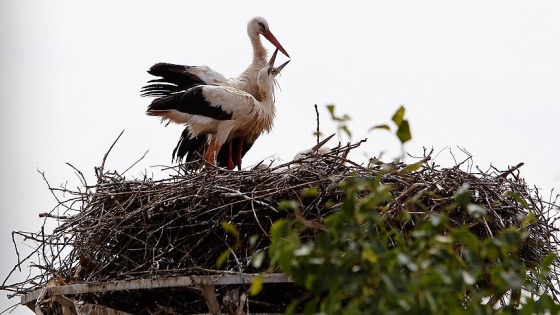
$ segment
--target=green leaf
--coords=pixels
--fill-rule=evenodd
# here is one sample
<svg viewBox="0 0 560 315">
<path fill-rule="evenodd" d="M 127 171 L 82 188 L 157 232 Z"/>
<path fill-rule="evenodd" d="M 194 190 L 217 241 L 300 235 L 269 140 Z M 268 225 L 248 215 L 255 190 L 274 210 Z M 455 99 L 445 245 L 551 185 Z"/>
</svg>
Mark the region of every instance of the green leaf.
<svg viewBox="0 0 560 315">
<path fill-rule="evenodd" d="M 265 255 L 265 253 L 264 251 L 261 251 L 257 252 L 252 255 L 251 264 L 256 268 L 260 268 L 264 259 Z"/>
<path fill-rule="evenodd" d="M 453 282 L 452 278 L 450 274 L 446 269 L 439 268 L 435 270 L 437 275 L 439 275 L 439 276 L 444 283 L 449 285 L 450 284 Z"/>
<path fill-rule="evenodd" d="M 464 248 L 463 251 L 463 256 L 466 262 L 467 262 L 474 268 L 478 268 L 483 262 L 478 251 L 468 248 Z"/>
<path fill-rule="evenodd" d="M 249 239 L 249 244 L 251 247 L 255 246 L 260 237 L 259 235 L 252 235 Z"/>
<path fill-rule="evenodd" d="M 429 219 L 429 220 L 434 227 L 438 227 L 440 224 L 445 223 L 445 219 L 442 215 L 436 214 L 430 214 Z"/>
<path fill-rule="evenodd" d="M 315 187 L 312 187 L 302 190 L 301 195 L 303 197 L 317 197 L 319 194 L 319 189 Z"/>
<path fill-rule="evenodd" d="M 382 273 L 380 276 L 383 281 L 384 282 L 386 287 L 391 294 L 393 294 L 397 293 L 397 289 L 393 281 L 389 275 L 385 273 Z"/>
<path fill-rule="evenodd" d="M 308 243 L 302 245 L 293 252 L 294 256 L 307 256 L 312 252 L 313 248 L 314 248 L 313 243 Z"/>
<path fill-rule="evenodd" d="M 270 230 L 271 232 L 271 243 L 268 249 L 272 264 L 278 262 L 285 271 L 289 270 L 293 255 L 293 251 L 300 245 L 299 235 L 294 228 L 294 220 L 280 219 L 274 222 Z"/>
<path fill-rule="evenodd" d="M 398 253 L 397 255 L 397 259 L 398 261 L 401 265 L 405 265 L 410 262 L 410 260 L 408 256 L 402 253 Z"/>
<path fill-rule="evenodd" d="M 522 222 L 522 226 L 525 227 L 529 226 L 532 223 L 536 221 L 536 215 L 534 212 L 530 212 L 530 213 L 523 217 Z"/>
<path fill-rule="evenodd" d="M 400 127 L 403 121 L 403 120 L 405 109 L 403 106 L 400 106 L 398 110 L 395 113 L 392 118 L 392 121 L 395 122 L 396 125 Z"/>
<path fill-rule="evenodd" d="M 398 127 L 396 134 L 399 139 L 403 144 L 408 141 L 412 138 L 408 121 L 407 120 L 403 120 L 401 124 Z"/>
<path fill-rule="evenodd" d="M 310 258 L 308 261 L 309 264 L 312 265 L 318 265 L 323 266 L 325 263 L 325 259 L 323 258 Z"/>
<path fill-rule="evenodd" d="M 380 124 L 382 125 L 377 125 L 370 128 L 368 131 L 369 132 L 376 129 L 384 129 L 390 131 L 390 127 L 386 124 Z"/>
<path fill-rule="evenodd" d="M 249 292 L 251 296 L 255 296 L 259 294 L 262 291 L 263 287 L 264 274 L 260 273 L 253 279 L 253 281 L 250 287 Z"/>
<path fill-rule="evenodd" d="M 470 215 L 474 218 L 479 218 L 487 215 L 488 214 L 488 210 L 485 208 L 479 205 L 471 203 L 470 202 L 467 206 L 467 210 Z"/>
<path fill-rule="evenodd" d="M 297 308 L 300 304 L 303 299 L 304 298 L 298 298 L 300 299 L 295 299 L 291 302 L 290 303 L 286 309 L 285 312 L 286 315 L 294 315 Z"/>
<path fill-rule="evenodd" d="M 331 115 L 332 116 L 330 117 L 334 119 L 334 115 L 335 105 L 331 104 L 330 104 L 326 105 L 326 106 L 328 110 Z"/>
<path fill-rule="evenodd" d="M 440 235 L 436 235 L 433 240 L 443 244 L 453 244 L 453 238 L 449 236 Z"/>
<path fill-rule="evenodd" d="M 464 207 L 466 207 L 470 202 L 471 196 L 471 192 L 469 189 L 469 185 L 465 183 L 457 190 L 455 197 L 455 199 L 459 206 Z"/>
<path fill-rule="evenodd" d="M 519 193 L 511 191 L 509 191 L 505 194 L 509 197 L 510 197 L 520 204 L 523 208 L 528 209 L 529 207 L 529 206 L 526 200 Z"/>
<path fill-rule="evenodd" d="M 299 203 L 294 200 L 281 200 L 278 206 L 279 211 L 280 210 L 291 210 L 298 209 L 299 207 Z"/>
<path fill-rule="evenodd" d="M 316 301 L 310 300 L 305 304 L 304 309 L 304 314 L 314 314 L 316 313 L 316 309 L 315 302 Z"/>
<path fill-rule="evenodd" d="M 469 285 L 472 285 L 476 283 L 476 278 L 470 273 L 464 270 L 463 269 L 462 274 L 463 282 Z"/>
<path fill-rule="evenodd" d="M 556 260 L 557 256 L 556 254 L 551 252 L 546 256 L 544 258 L 541 263 L 542 268 L 548 270 L 548 269 L 552 263 Z"/>
<path fill-rule="evenodd" d="M 353 137 L 352 136 L 352 134 L 348 127 L 345 125 L 340 128 L 346 133 L 349 138 Z"/>
<path fill-rule="evenodd" d="M 366 248 L 362 251 L 361 256 L 361 258 L 369 262 L 374 264 L 377 263 L 379 258 L 378 257 L 374 251 L 370 248 Z"/>
<path fill-rule="evenodd" d="M 440 313 L 441 310 L 432 294 L 428 291 L 427 293 L 426 291 L 426 299 L 429 305 L 432 314 L 435 314 Z"/>
<path fill-rule="evenodd" d="M 418 266 L 413 262 L 412 262 L 408 256 L 402 253 L 398 253 L 397 256 L 397 260 L 401 265 L 405 265 L 410 271 L 415 272 L 418 270 Z"/>
<path fill-rule="evenodd" d="M 500 273 L 501 277 L 510 289 L 515 290 L 520 290 L 522 286 L 522 280 L 519 276 L 519 275 L 514 272 L 511 271 L 505 272 L 504 271 Z"/>
<path fill-rule="evenodd" d="M 221 254 L 218 258 L 216 264 L 218 268 L 221 268 L 223 264 L 224 264 L 231 253 L 232 252 L 231 248 L 229 248 Z"/>
<path fill-rule="evenodd" d="M 519 245 L 523 242 L 527 234 L 524 232 L 517 231 L 515 227 L 509 227 L 511 228 L 501 231 L 498 236 L 504 243 L 501 249 L 507 251 L 517 250 Z"/>
<path fill-rule="evenodd" d="M 424 162 L 420 161 L 421 162 L 414 163 L 407 166 L 400 171 L 399 172 L 400 175 L 405 175 L 413 172 L 419 169 L 423 166 Z"/>
<path fill-rule="evenodd" d="M 237 238 L 239 237 L 239 233 L 236 227 L 233 225 L 224 221 L 220 223 L 221 224 L 224 230 L 225 230 L 236 237 Z"/>
<path fill-rule="evenodd" d="M 466 246 L 472 250 L 474 252 L 478 252 L 478 248 L 480 247 L 481 242 L 479 238 L 466 228 L 461 228 L 457 229 L 453 229 L 451 232 L 452 236 L 460 243 Z"/>
<path fill-rule="evenodd" d="M 291 225 L 292 221 L 287 219 L 279 219 L 274 222 L 271 228 L 271 230 L 272 240 L 281 239 L 285 237 L 288 231 L 291 231 Z"/>
</svg>

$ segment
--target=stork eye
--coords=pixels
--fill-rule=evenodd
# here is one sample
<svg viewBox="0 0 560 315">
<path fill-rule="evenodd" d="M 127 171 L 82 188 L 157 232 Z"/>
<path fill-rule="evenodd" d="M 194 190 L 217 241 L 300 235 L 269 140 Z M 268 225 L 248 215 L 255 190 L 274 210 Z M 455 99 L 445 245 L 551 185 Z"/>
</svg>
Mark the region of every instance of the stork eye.
<svg viewBox="0 0 560 315">
<path fill-rule="evenodd" d="M 264 23 L 262 22 L 258 22 L 258 24 L 264 31 L 266 29 Z"/>
</svg>

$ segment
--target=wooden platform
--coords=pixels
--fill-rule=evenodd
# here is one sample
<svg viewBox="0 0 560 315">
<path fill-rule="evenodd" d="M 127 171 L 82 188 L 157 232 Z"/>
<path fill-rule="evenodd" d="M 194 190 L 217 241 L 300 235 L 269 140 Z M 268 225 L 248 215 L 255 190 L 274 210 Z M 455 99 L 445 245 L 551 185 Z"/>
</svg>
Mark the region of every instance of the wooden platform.
<svg viewBox="0 0 560 315">
<path fill-rule="evenodd" d="M 200 293 L 206 301 L 208 308 L 207 314 L 222 314 L 223 304 L 218 301 L 215 291 L 215 286 L 240 285 L 250 285 L 259 274 L 224 274 L 222 275 L 199 275 L 163 278 L 155 278 L 126 280 L 107 282 L 86 283 L 57 286 L 47 286 L 28 293 L 22 297 L 21 304 L 25 305 L 39 315 L 45 315 L 41 309 L 58 307 L 63 315 L 98 314 L 111 315 L 126 315 L 130 313 L 112 309 L 105 306 L 82 302 L 69 297 L 75 297 L 83 294 L 122 291 L 147 290 L 173 288 L 189 288 Z M 264 274 L 263 284 L 293 283 L 287 275 L 280 273 Z M 227 296 L 223 299 L 229 299 L 233 304 L 238 303 L 239 308 L 235 313 L 244 314 L 241 310 L 247 298 L 246 294 L 233 291 L 232 297 Z"/>
</svg>

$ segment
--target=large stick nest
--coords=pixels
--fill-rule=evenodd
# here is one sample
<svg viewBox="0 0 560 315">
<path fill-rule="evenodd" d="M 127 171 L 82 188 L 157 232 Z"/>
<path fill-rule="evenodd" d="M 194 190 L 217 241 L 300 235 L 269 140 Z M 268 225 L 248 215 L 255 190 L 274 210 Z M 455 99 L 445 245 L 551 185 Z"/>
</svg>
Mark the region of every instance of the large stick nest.
<svg viewBox="0 0 560 315">
<path fill-rule="evenodd" d="M 40 272 L 24 282 L 2 287 L 20 294 L 26 293 L 51 281 L 62 284 L 183 275 L 267 271 L 266 263 L 256 270 L 250 262 L 253 253 L 268 248 L 270 227 L 275 220 L 293 215 L 288 211 L 277 210 L 281 200 L 295 200 L 300 204 L 301 214 L 311 226 L 321 226 L 325 217 L 338 209 L 343 196 L 339 184 L 350 177 L 374 177 L 382 172 L 381 183 L 389 186 L 393 200 L 386 207 L 386 224 L 407 231 L 407 226 L 431 213 L 446 211 L 452 225 L 469 227 L 481 238 L 487 238 L 510 226 L 520 227 L 520 217 L 532 212 L 536 214 L 536 219 L 529 228 L 529 237 L 521 250 L 521 259 L 530 267 L 550 253 L 558 250 L 553 210 L 556 200 L 545 201 L 520 178 L 516 167 L 504 172 L 494 169 L 472 172 L 470 158 L 454 167 L 442 169 L 430 160 L 429 153 L 421 162 L 423 166 L 411 173 L 405 164 L 373 162 L 368 166 L 360 165 L 346 159 L 348 152 L 360 144 L 334 148 L 330 153 L 261 170 L 237 171 L 218 170 L 210 168 L 186 173 L 176 168 L 176 174 L 162 180 L 154 180 L 147 178 L 130 180 L 116 172 L 108 172 L 98 169 L 98 184 L 91 186 L 86 185 L 83 191 L 50 188 L 74 197 L 61 201 L 56 211 L 42 215 L 50 220 L 59 220 L 59 225 L 50 233 L 13 232 L 36 242 L 35 255 L 40 259 L 31 266 Z M 473 202 L 488 209 L 488 216 L 476 218 L 460 207 L 449 211 L 449 206 L 455 202 L 455 193 L 467 183 Z M 222 226 L 223 221 L 233 225 L 240 233 L 240 242 Z M 221 267 L 216 267 L 217 260 L 226 250 L 233 250 Z M 319 195 L 303 198 L 301 192 L 308 188 L 316 188 Z M 402 213 L 407 213 L 410 222 L 402 222 Z M 250 245 L 249 239 L 256 235 L 258 240 Z M 392 171 L 383 171 L 388 165 Z M 469 171 L 462 170 L 466 165 Z"/>
</svg>

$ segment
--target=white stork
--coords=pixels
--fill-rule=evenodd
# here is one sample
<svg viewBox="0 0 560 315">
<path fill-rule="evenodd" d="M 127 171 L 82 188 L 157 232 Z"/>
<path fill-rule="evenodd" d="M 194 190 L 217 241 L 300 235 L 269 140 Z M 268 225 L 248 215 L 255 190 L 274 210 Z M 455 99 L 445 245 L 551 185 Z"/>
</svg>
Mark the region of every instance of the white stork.
<svg viewBox="0 0 560 315">
<path fill-rule="evenodd" d="M 318 156 L 330 153 L 331 149 L 329 147 L 323 146 L 336 134 L 333 134 L 319 142 L 310 149 L 306 149 L 298 152 L 292 160 L 295 168 L 299 168 L 302 164 L 302 162 L 309 162 L 317 160 Z M 265 170 L 270 168 L 271 164 L 263 164 L 264 160 L 253 167 L 253 170 Z M 289 164 L 288 165 L 275 169 L 274 171 L 279 173 L 283 172 L 287 169 L 292 168 Z"/>
<path fill-rule="evenodd" d="M 332 134 L 318 143 L 310 149 L 303 150 L 299 152 L 294 156 L 293 161 L 307 161 L 316 160 L 316 157 L 313 158 L 314 155 L 321 155 L 326 154 L 331 152 L 331 149 L 329 147 L 323 146 L 336 134 Z"/>
<path fill-rule="evenodd" d="M 150 104 L 146 113 L 152 116 L 158 116 L 162 119 L 189 126 L 191 137 L 207 135 L 209 146 L 204 155 L 205 160 L 210 163 L 216 165 L 217 155 L 223 145 L 227 140 L 231 140 L 231 135 L 259 135 L 263 132 L 271 129 L 275 115 L 274 96 L 274 83 L 273 66 L 278 50 L 277 48 L 269 62 L 257 73 L 258 99 L 245 91 L 224 85 L 197 85 L 181 93 L 176 93 L 156 99 Z"/>
<path fill-rule="evenodd" d="M 228 80 L 219 73 L 206 66 L 185 66 L 166 63 L 159 63 L 152 66 L 148 72 L 153 75 L 162 78 L 149 81 L 150 84 L 142 88 L 142 95 L 159 97 L 168 95 L 175 92 L 182 91 L 193 86 L 207 84 L 226 85 L 247 92 L 260 101 L 259 88 L 257 82 L 257 74 L 267 63 L 267 52 L 260 39 L 261 34 L 289 58 L 289 55 L 271 32 L 266 20 L 261 17 L 255 17 L 248 22 L 247 30 L 253 49 L 253 60 L 247 69 L 239 76 Z M 179 141 L 173 152 L 173 158 L 180 162 L 184 157 L 187 161 L 196 159 L 195 152 L 201 152 L 208 141 L 204 135 L 200 137 L 193 137 L 188 125 L 183 132 Z M 242 138 L 234 138 L 232 143 L 228 143 L 225 149 L 219 152 L 218 164 L 233 169 L 236 164 L 241 169 L 241 159 L 256 139 L 249 143 Z M 232 150 L 236 150 L 236 162 L 232 162 Z"/>
</svg>

